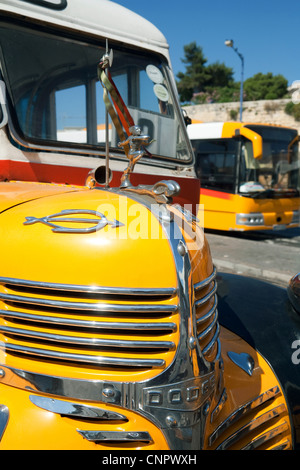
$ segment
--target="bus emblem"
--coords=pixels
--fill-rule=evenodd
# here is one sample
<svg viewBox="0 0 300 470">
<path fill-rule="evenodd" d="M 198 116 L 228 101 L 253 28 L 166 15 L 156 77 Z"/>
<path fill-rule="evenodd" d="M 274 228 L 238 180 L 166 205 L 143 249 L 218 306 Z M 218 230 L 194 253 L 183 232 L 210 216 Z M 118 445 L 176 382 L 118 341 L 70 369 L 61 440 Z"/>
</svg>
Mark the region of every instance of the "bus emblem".
<svg viewBox="0 0 300 470">
<path fill-rule="evenodd" d="M 41 223 L 51 227 L 53 232 L 60 233 L 93 233 L 109 225 L 113 228 L 125 225 L 117 220 L 109 221 L 105 215 L 99 212 L 91 210 L 75 210 L 63 210 L 59 213 L 58 213 L 40 218 L 32 217 L 26 217 L 25 225 L 32 225 L 36 223 Z M 58 225 L 58 223 L 69 224 L 67 223 L 90 225 L 89 227 L 69 227 Z M 76 217 L 79 215 L 90 215 L 96 218 Z M 76 216 L 74 217 L 68 217 L 70 216 Z"/>
</svg>

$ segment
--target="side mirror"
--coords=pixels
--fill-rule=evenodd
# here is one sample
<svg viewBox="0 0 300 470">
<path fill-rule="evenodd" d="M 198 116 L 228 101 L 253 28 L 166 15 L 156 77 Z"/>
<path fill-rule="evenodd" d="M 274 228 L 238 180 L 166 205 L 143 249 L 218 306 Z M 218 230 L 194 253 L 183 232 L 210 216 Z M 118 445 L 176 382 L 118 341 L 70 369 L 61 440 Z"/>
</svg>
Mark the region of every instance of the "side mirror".
<svg viewBox="0 0 300 470">
<path fill-rule="evenodd" d="M 186 110 L 182 109 L 182 112 L 184 120 L 186 126 L 190 125 L 192 123 L 192 119 L 187 115 Z"/>
<path fill-rule="evenodd" d="M 263 141 L 261 136 L 247 127 L 242 127 L 236 131 L 236 135 L 241 135 L 243 136 L 252 142 L 253 148 L 253 157 L 256 159 L 261 159 L 263 154 Z"/>
<path fill-rule="evenodd" d="M 8 117 L 6 105 L 6 91 L 5 82 L 1 80 L 0 81 L 0 128 L 4 127 L 6 125 L 8 121 Z"/>
<path fill-rule="evenodd" d="M 290 280 L 287 291 L 289 299 L 292 305 L 296 311 L 300 314 L 300 273 L 298 273 Z"/>
</svg>

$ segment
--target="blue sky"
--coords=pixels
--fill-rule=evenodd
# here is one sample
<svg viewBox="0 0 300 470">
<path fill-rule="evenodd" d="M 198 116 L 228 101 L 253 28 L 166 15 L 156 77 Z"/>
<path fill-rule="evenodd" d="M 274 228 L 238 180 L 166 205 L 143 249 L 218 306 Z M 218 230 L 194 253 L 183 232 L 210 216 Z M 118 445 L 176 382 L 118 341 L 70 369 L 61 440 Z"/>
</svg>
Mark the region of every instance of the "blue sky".
<svg viewBox="0 0 300 470">
<path fill-rule="evenodd" d="M 288 81 L 289 86 L 294 80 L 300 80 L 300 0 L 251 0 L 246 1 L 229 0 L 116 0 L 116 2 L 143 16 L 161 30 L 169 42 L 171 59 L 175 76 L 180 71 L 185 72 L 185 66 L 180 59 L 184 57 L 183 46 L 193 41 L 203 48 L 203 52 L 208 63 L 220 62 L 233 69 L 235 81 L 240 81 L 241 75 L 241 60 L 235 52 L 224 44 L 226 39 L 233 39 L 235 46 L 244 57 L 244 78 L 246 79 L 260 72 L 265 73 L 282 74 Z"/>
</svg>

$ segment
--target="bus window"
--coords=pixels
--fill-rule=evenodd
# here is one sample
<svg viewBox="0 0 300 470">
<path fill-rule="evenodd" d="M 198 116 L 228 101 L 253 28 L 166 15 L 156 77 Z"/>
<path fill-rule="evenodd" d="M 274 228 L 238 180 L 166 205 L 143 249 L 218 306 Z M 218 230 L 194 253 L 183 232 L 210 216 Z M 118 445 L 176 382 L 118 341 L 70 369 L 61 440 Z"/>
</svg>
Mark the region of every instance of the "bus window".
<svg viewBox="0 0 300 470">
<path fill-rule="evenodd" d="M 252 125 L 248 125 L 249 128 L 260 134 L 263 138 L 263 155 L 261 159 L 257 161 L 258 169 L 258 180 L 264 189 L 299 190 L 300 165 L 299 163 L 298 146 L 297 131 L 293 129 L 283 128 L 277 128 L 269 126 Z"/>
<path fill-rule="evenodd" d="M 103 90 L 97 75 L 97 67 L 105 52 L 106 45 L 102 42 L 83 42 L 44 30 L 31 29 L 25 24 L 16 24 L 14 28 L 3 20 L 0 24 L 0 45 L 5 66 L 3 71 L 8 88 L 12 105 L 12 114 L 15 134 L 19 135 L 21 140 L 37 145 L 56 148 L 62 151 L 67 147 L 77 153 L 79 147 L 83 154 L 105 152 L 105 140 L 103 130 L 105 122 L 105 110 L 103 100 Z M 193 159 L 180 109 L 175 106 L 170 72 L 167 62 L 159 55 L 110 43 L 109 47 L 113 49 L 113 61 L 110 71 L 113 79 L 135 123 L 150 135 L 149 151 L 153 158 L 168 159 L 181 164 L 191 164 Z M 115 155 L 124 158 L 124 152 L 119 148 L 115 127 L 111 125 L 110 136 L 110 143 Z"/>
<path fill-rule="evenodd" d="M 195 149 L 196 159 L 196 172 L 202 187 L 221 190 L 229 192 L 234 192 L 235 188 L 237 152 L 237 143 L 228 139 L 221 139 L 223 140 L 193 141 L 193 145 Z"/>
<path fill-rule="evenodd" d="M 240 185 L 240 189 L 244 183 L 253 182 L 257 182 L 259 178 L 258 173 L 259 165 L 258 160 L 254 158 L 253 153 L 253 147 L 251 142 L 247 141 L 242 145 L 241 150 L 240 173 L 240 179 L 239 177 Z"/>
<path fill-rule="evenodd" d="M 80 142 L 84 143 L 87 142 L 86 117 L 86 92 L 85 88 L 82 84 L 81 86 L 74 86 L 56 91 L 55 96 L 56 119 L 57 125 L 57 138 L 59 141 L 74 142 Z"/>
</svg>

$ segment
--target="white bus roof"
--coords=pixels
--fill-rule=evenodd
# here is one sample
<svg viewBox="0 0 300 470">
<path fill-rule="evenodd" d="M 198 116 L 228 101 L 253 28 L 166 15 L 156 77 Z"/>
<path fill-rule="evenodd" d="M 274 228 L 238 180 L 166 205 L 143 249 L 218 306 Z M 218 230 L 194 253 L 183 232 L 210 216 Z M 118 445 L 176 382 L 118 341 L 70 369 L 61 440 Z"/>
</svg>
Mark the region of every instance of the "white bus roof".
<svg viewBox="0 0 300 470">
<path fill-rule="evenodd" d="M 220 138 L 222 137 L 222 133 L 224 122 L 211 122 L 207 123 L 198 123 L 192 124 L 187 126 L 187 129 L 188 135 L 191 140 L 195 139 L 199 139 L 206 138 L 206 139 L 213 138 Z"/>
<path fill-rule="evenodd" d="M 17 0 L 0 0 L 0 12 L 5 11 L 22 17 L 33 19 L 44 24 L 48 24 L 62 27 L 70 30 L 77 31 L 91 35 L 128 43 L 132 45 L 148 49 L 162 54 L 169 60 L 169 47 L 165 37 L 153 24 L 137 14 L 120 5 L 108 0 L 47 0 L 37 1 Z M 60 3 L 65 4 L 66 2 L 66 7 L 62 9 L 56 9 Z"/>
</svg>

